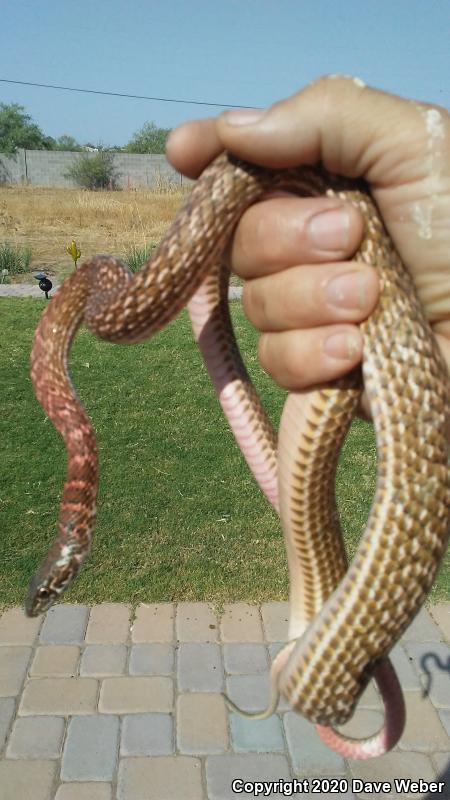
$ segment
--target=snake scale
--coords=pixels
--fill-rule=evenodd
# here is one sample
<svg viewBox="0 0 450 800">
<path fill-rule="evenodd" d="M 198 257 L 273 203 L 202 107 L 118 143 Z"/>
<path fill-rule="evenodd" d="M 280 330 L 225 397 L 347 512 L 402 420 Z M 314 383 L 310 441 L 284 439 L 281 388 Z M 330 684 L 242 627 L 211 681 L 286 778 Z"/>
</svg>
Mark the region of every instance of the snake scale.
<svg viewBox="0 0 450 800">
<path fill-rule="evenodd" d="M 61 502 L 58 536 L 32 582 L 25 606 L 30 617 L 47 610 L 69 585 L 89 552 L 95 519 L 98 476 L 96 443 L 91 423 L 72 386 L 67 365 L 71 343 L 82 322 L 101 339 L 123 344 L 143 341 L 164 327 L 187 304 L 197 339 L 220 400 L 242 452 L 266 496 L 281 515 L 290 575 L 290 618 L 288 643 L 272 664 L 272 699 L 266 714 L 273 712 L 280 692 L 296 710 L 318 726 L 318 732 L 327 744 L 347 756 L 365 758 L 385 752 L 400 738 L 404 723 L 403 696 L 387 655 L 421 607 L 435 577 L 448 540 L 450 490 L 448 408 L 450 388 L 446 367 L 409 275 L 390 240 L 366 183 L 332 175 L 320 166 L 271 171 L 223 153 L 204 171 L 152 258 L 135 275 L 111 256 L 97 256 L 84 264 L 68 278 L 47 307 L 35 333 L 30 369 L 37 398 L 65 441 L 69 468 Z M 282 415 L 278 441 L 242 362 L 232 329 L 227 296 L 229 274 L 222 257 L 237 222 L 245 209 L 272 191 L 287 191 L 302 196 L 334 195 L 357 206 L 365 221 L 365 235 L 354 258 L 377 267 L 382 291 L 375 311 L 361 326 L 364 343 L 363 366 L 339 381 L 288 396 Z M 337 457 L 365 386 L 376 430 L 378 461 L 377 487 L 367 525 L 352 563 L 348 566 L 336 509 L 334 490 Z M 376 677 L 385 705 L 385 726 L 378 734 L 358 742 L 333 729 L 351 718 L 359 698 L 372 676 Z"/>
</svg>

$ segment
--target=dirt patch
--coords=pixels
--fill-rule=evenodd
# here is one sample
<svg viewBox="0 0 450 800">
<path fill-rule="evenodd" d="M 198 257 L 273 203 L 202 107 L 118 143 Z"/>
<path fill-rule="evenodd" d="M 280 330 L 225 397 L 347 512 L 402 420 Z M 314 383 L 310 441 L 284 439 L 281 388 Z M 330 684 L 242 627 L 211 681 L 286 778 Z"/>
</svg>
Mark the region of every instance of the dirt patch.
<svg viewBox="0 0 450 800">
<path fill-rule="evenodd" d="M 167 193 L 144 190 L 102 191 L 97 192 L 73 189 L 25 187 L 0 187 L 0 240 L 32 247 L 32 272 L 43 269 L 61 281 L 73 268 L 73 262 L 65 248 L 74 238 L 82 253 L 79 263 L 98 253 L 109 253 L 121 259 L 134 247 L 143 247 L 146 243 L 159 241 L 171 223 L 188 190 Z M 14 282 L 32 282 L 32 273 L 15 277 Z"/>
</svg>

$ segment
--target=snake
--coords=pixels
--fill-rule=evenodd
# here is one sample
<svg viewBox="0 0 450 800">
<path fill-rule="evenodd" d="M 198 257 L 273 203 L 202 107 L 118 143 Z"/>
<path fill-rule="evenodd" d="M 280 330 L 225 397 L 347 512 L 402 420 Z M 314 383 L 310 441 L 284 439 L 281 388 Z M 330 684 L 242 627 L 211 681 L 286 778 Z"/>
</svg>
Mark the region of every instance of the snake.
<svg viewBox="0 0 450 800">
<path fill-rule="evenodd" d="M 205 168 L 152 257 L 134 274 L 113 256 L 98 255 L 85 262 L 67 278 L 47 306 L 35 332 L 31 355 L 31 375 L 36 397 L 63 438 L 67 452 L 68 469 L 61 500 L 57 537 L 31 582 L 24 609 L 29 617 L 45 612 L 66 591 L 90 551 L 96 514 L 98 459 L 95 431 L 70 379 L 68 359 L 74 337 L 82 323 L 97 336 L 112 343 L 127 344 L 144 341 L 169 324 L 184 307 L 188 308 L 195 336 L 234 436 L 259 486 L 280 516 L 288 562 L 290 613 L 288 639 L 271 667 L 271 698 L 266 710 L 255 715 L 241 710 L 227 697 L 229 709 L 260 718 L 274 712 L 280 695 L 317 728 L 320 738 L 333 749 L 351 758 L 368 758 L 385 753 L 399 741 L 406 720 L 402 689 L 388 655 L 421 608 L 437 574 L 448 540 L 450 491 L 449 418 L 450 381 L 447 368 L 409 272 L 399 257 L 366 180 L 332 174 L 320 164 L 284 169 L 265 168 L 224 152 Z M 351 203 L 362 213 L 365 233 L 353 259 L 376 267 L 381 287 L 378 305 L 360 327 L 363 339 L 363 363 L 341 379 L 287 395 L 277 435 L 249 377 L 234 334 L 228 300 L 229 272 L 225 256 L 234 228 L 246 209 L 274 191 L 288 192 L 302 197 L 329 196 Z M 374 423 L 377 449 L 377 481 L 372 507 L 355 555 L 349 565 L 335 501 L 335 473 L 342 445 L 365 389 Z M 384 726 L 376 733 L 358 741 L 339 729 L 352 718 L 361 695 L 373 676 L 379 686 L 385 709 Z"/>
</svg>

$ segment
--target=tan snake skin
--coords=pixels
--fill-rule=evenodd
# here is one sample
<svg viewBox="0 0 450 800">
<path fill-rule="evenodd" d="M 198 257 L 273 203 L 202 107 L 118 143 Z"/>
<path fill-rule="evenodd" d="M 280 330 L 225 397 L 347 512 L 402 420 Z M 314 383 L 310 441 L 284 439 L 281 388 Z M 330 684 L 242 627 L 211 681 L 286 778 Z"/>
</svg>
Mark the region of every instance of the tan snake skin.
<svg viewBox="0 0 450 800">
<path fill-rule="evenodd" d="M 378 480 L 374 504 L 359 549 L 348 571 L 334 501 L 335 463 L 362 390 L 360 369 L 335 384 L 288 398 L 281 423 L 278 454 L 280 511 L 286 540 L 291 580 L 291 619 L 288 650 L 280 662 L 277 687 L 295 708 L 313 722 L 327 726 L 343 723 L 350 717 L 367 682 L 419 610 L 434 579 L 448 540 L 450 487 L 447 410 L 450 394 L 447 370 L 419 302 L 413 284 L 388 238 L 365 184 L 336 177 L 319 168 L 306 167 L 278 172 L 250 165 L 224 154 L 205 171 L 152 259 L 134 277 L 111 257 L 98 256 L 73 273 L 47 308 L 36 332 L 32 356 L 32 377 L 38 399 L 63 436 L 68 450 L 68 475 L 62 500 L 58 537 L 31 586 L 25 609 L 31 616 L 46 610 L 70 583 L 89 550 L 95 516 L 97 465 L 95 440 L 88 417 L 79 402 L 68 376 L 67 357 L 73 337 L 82 321 L 99 337 L 118 343 L 140 342 L 162 328 L 187 304 L 209 272 L 214 285 L 225 284 L 217 267 L 235 225 L 244 210 L 268 191 L 285 190 L 304 196 L 334 194 L 357 205 L 366 220 L 366 234 L 355 258 L 377 266 L 382 284 L 380 303 L 361 328 L 364 339 L 363 377 L 375 423 L 378 453 Z M 259 448 L 259 465 L 267 459 L 269 476 L 264 490 L 277 507 L 275 443 L 271 428 L 237 356 L 233 393 L 243 398 L 243 409 Z M 219 326 L 219 351 L 235 365 L 233 335 Z M 255 474 L 259 468 L 246 456 Z"/>
</svg>

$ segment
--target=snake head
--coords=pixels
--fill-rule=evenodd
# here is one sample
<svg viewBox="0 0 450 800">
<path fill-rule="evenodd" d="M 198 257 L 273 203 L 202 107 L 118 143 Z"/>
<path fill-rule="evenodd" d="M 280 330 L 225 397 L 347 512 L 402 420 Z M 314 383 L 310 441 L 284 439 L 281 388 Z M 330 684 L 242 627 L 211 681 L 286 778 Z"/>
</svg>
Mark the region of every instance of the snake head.
<svg viewBox="0 0 450 800">
<path fill-rule="evenodd" d="M 59 591 L 51 583 L 48 579 L 40 580 L 37 574 L 31 582 L 28 595 L 25 602 L 25 612 L 28 617 L 35 617 L 47 611 L 59 597 L 63 590 Z"/>
<path fill-rule="evenodd" d="M 61 545 L 57 542 L 50 551 L 38 572 L 32 579 L 25 603 L 25 612 L 27 616 L 34 617 L 46 612 L 62 595 L 77 574 L 81 565 L 82 559 L 75 543 Z"/>
</svg>

